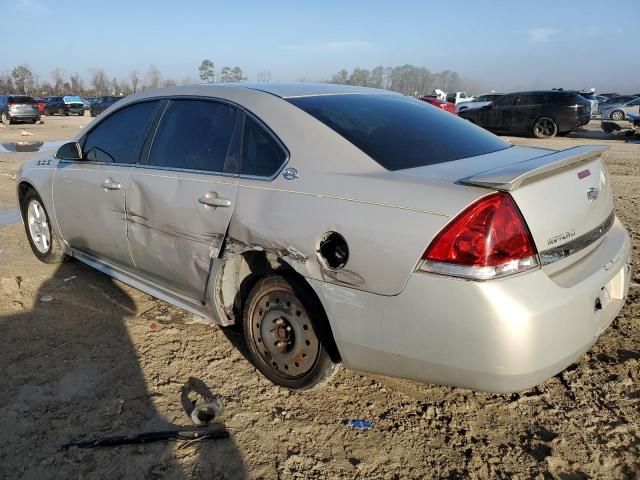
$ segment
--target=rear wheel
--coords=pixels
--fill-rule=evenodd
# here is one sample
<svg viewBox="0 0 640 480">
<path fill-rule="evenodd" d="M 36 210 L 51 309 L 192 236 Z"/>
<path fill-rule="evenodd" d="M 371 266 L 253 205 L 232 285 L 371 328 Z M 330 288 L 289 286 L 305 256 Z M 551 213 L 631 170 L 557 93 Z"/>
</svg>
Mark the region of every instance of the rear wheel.
<svg viewBox="0 0 640 480">
<path fill-rule="evenodd" d="M 534 123 L 532 131 L 534 136 L 541 139 L 550 138 L 554 137 L 558 132 L 558 128 L 554 120 L 548 117 L 539 117 Z"/>
<path fill-rule="evenodd" d="M 2 124 L 9 125 L 11 122 L 8 116 L 3 112 L 2 112 L 0 116 L 0 120 Z"/>
<path fill-rule="evenodd" d="M 611 119 L 619 121 L 620 120 L 624 120 L 625 116 L 624 112 L 620 110 L 616 110 L 612 112 L 610 116 Z"/>
<path fill-rule="evenodd" d="M 261 280 L 251 289 L 243 313 L 243 323 L 246 342 L 256 366 L 262 374 L 275 384 L 294 390 L 302 390 L 311 388 L 325 382 L 337 368 L 331 359 L 318 334 L 321 317 L 325 315 L 321 306 L 302 283 L 293 278 L 287 278 L 274 274 Z"/>
<path fill-rule="evenodd" d="M 50 220 L 42 201 L 36 192 L 31 188 L 26 194 L 22 202 L 21 208 L 27 237 L 33 252 L 38 259 L 45 263 L 61 263 L 67 260 L 68 256 L 64 252 L 58 239 L 51 227 Z"/>
</svg>

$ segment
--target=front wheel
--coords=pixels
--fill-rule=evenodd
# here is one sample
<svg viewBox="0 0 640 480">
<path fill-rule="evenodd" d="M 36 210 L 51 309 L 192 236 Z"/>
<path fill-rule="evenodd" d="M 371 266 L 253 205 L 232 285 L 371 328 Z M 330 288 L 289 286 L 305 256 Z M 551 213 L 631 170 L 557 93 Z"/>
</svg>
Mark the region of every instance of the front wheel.
<svg viewBox="0 0 640 480">
<path fill-rule="evenodd" d="M 301 282 L 296 279 L 273 275 L 258 281 L 249 294 L 243 314 L 243 324 L 246 343 L 258 370 L 273 383 L 294 390 L 305 390 L 323 383 L 330 378 L 337 367 L 326 350 L 318 333 L 324 312 L 318 302 Z"/>
<path fill-rule="evenodd" d="M 29 190 L 25 196 L 21 205 L 23 218 L 27 237 L 33 252 L 38 259 L 45 263 L 61 263 L 67 260 L 68 256 L 64 252 L 58 239 L 51 227 L 50 220 L 41 200 L 37 193 L 33 190 Z"/>
<path fill-rule="evenodd" d="M 617 121 L 624 120 L 625 116 L 623 111 L 619 110 L 616 110 L 611 113 L 610 118 Z"/>
<path fill-rule="evenodd" d="M 8 116 L 3 112 L 2 112 L 0 116 L 0 121 L 2 124 L 9 125 L 11 122 Z"/>
<path fill-rule="evenodd" d="M 558 132 L 558 128 L 554 120 L 548 117 L 539 117 L 535 122 L 533 126 L 533 135 L 537 138 L 543 139 L 550 138 L 554 137 Z"/>
</svg>

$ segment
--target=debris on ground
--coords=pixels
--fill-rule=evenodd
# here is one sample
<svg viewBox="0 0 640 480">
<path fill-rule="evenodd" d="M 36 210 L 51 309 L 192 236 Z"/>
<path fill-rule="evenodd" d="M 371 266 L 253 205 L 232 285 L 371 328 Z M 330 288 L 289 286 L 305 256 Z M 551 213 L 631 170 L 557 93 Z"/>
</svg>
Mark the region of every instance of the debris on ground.
<svg viewBox="0 0 640 480">
<path fill-rule="evenodd" d="M 23 136 L 34 136 L 36 135 L 30 132 L 25 130 L 21 130 L 20 135 Z"/>
<path fill-rule="evenodd" d="M 53 300 L 53 296 L 46 294 L 44 294 L 40 296 L 40 301 L 43 302 L 49 302 Z"/>
<path fill-rule="evenodd" d="M 343 422 L 346 426 L 350 426 L 356 429 L 366 430 L 373 429 L 374 427 L 373 423 L 367 421 L 354 419 L 348 419 Z"/>
</svg>

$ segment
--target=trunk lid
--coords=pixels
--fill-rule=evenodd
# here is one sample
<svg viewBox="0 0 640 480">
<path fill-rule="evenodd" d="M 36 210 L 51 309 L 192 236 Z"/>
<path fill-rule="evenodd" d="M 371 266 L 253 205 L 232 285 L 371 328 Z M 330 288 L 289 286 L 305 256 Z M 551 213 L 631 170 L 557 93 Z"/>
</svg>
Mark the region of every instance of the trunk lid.
<svg viewBox="0 0 640 480">
<path fill-rule="evenodd" d="M 607 170 L 602 157 L 607 147 L 592 145 L 557 151 L 516 147 L 484 156 L 468 158 L 444 164 L 403 171 L 410 175 L 428 176 L 427 170 L 436 177 L 464 184 L 509 192 L 521 211 L 530 230 L 544 266 L 570 257 L 574 254 L 598 242 L 613 222 L 613 195 Z M 563 266 L 571 263 L 569 259 Z"/>
</svg>

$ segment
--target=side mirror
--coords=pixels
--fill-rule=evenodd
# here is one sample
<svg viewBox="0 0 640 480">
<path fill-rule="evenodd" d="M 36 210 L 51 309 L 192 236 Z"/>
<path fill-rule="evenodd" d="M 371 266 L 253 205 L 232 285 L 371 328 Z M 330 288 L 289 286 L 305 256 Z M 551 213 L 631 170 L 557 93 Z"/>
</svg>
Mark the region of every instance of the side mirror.
<svg viewBox="0 0 640 480">
<path fill-rule="evenodd" d="M 66 160 L 75 161 L 82 160 L 82 151 L 80 146 L 78 142 L 70 142 L 62 145 L 56 152 L 55 157 L 60 160 Z"/>
</svg>

